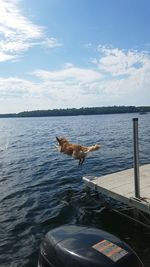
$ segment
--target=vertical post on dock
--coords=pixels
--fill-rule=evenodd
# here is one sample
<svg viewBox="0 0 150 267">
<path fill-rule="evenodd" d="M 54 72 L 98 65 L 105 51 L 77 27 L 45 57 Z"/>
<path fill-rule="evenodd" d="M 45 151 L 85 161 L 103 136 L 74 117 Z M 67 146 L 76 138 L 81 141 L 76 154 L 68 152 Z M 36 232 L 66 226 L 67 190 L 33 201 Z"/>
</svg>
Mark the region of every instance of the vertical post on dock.
<svg viewBox="0 0 150 267">
<path fill-rule="evenodd" d="M 134 178 L 135 192 L 135 196 L 136 198 L 140 198 L 140 185 L 139 168 L 139 150 L 138 133 L 138 118 L 133 118 L 133 140 L 134 156 Z"/>
</svg>

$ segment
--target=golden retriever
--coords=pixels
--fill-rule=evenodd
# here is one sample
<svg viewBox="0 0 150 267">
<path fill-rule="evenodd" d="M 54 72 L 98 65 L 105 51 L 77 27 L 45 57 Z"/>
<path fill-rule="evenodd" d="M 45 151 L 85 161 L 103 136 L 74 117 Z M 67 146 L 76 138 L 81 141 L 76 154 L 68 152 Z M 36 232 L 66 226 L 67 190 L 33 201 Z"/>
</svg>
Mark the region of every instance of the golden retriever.
<svg viewBox="0 0 150 267">
<path fill-rule="evenodd" d="M 82 165 L 85 160 L 85 158 L 89 152 L 95 151 L 99 149 L 102 146 L 97 144 L 95 145 L 86 147 L 79 144 L 73 144 L 69 143 L 69 142 L 66 138 L 62 137 L 58 138 L 59 137 L 56 137 L 57 143 L 58 141 L 58 145 L 57 147 L 59 151 L 70 156 L 73 156 L 74 158 L 79 160 L 79 165 Z"/>
</svg>

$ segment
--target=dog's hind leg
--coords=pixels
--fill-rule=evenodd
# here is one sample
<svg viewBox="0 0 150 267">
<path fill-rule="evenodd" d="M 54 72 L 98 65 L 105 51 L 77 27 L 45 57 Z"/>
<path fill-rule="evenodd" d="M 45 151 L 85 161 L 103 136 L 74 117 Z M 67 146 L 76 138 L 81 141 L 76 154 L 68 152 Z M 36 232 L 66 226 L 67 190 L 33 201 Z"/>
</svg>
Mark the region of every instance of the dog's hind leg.
<svg viewBox="0 0 150 267">
<path fill-rule="evenodd" d="M 80 158 L 79 161 L 79 166 L 82 165 L 85 160 L 85 158 Z"/>
<path fill-rule="evenodd" d="M 81 161 L 81 165 L 84 163 L 85 159 L 86 158 L 82 158 Z"/>
<path fill-rule="evenodd" d="M 78 166 L 82 165 L 81 164 L 81 157 L 79 160 Z"/>
</svg>

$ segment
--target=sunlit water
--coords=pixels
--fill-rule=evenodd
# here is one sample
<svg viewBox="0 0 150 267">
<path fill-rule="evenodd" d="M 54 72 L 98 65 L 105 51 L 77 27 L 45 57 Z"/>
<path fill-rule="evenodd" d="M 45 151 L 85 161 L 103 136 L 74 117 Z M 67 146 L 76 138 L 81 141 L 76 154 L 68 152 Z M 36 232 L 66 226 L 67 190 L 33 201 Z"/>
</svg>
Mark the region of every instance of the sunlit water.
<svg viewBox="0 0 150 267">
<path fill-rule="evenodd" d="M 143 261 L 146 267 L 150 267 L 150 231 L 137 227 L 132 223 L 117 215 L 104 207 L 104 203 L 95 197 L 90 197 L 85 188 L 82 177 L 87 175 L 98 176 L 133 167 L 132 122 L 132 118 L 139 116 L 140 158 L 141 164 L 146 163 L 150 163 L 150 113 L 142 116 L 136 114 L 126 114 L 122 115 L 108 115 L 63 117 L 31 118 L 24 118 L 0 119 L 0 266 L 5 267 L 36 267 L 40 242 L 46 232 L 55 227 L 66 223 L 81 224 L 92 226 L 106 230 L 116 235 L 128 243 L 139 255 Z M 102 144 L 102 149 L 90 154 L 82 166 L 78 166 L 78 162 L 69 157 L 58 152 L 55 147 L 55 136 L 66 136 L 70 141 L 87 145 L 98 143 Z"/>
</svg>

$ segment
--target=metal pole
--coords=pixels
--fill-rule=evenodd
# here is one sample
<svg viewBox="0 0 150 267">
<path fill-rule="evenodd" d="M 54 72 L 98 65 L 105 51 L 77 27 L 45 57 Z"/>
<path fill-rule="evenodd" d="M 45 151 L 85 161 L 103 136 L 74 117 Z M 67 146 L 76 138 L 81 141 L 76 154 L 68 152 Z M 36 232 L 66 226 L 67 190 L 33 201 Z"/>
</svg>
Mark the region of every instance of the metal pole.
<svg viewBox="0 0 150 267">
<path fill-rule="evenodd" d="M 135 192 L 135 196 L 136 198 L 140 198 L 140 185 L 139 168 L 139 150 L 138 133 L 138 118 L 133 118 L 133 140 L 134 156 L 134 178 Z"/>
</svg>

